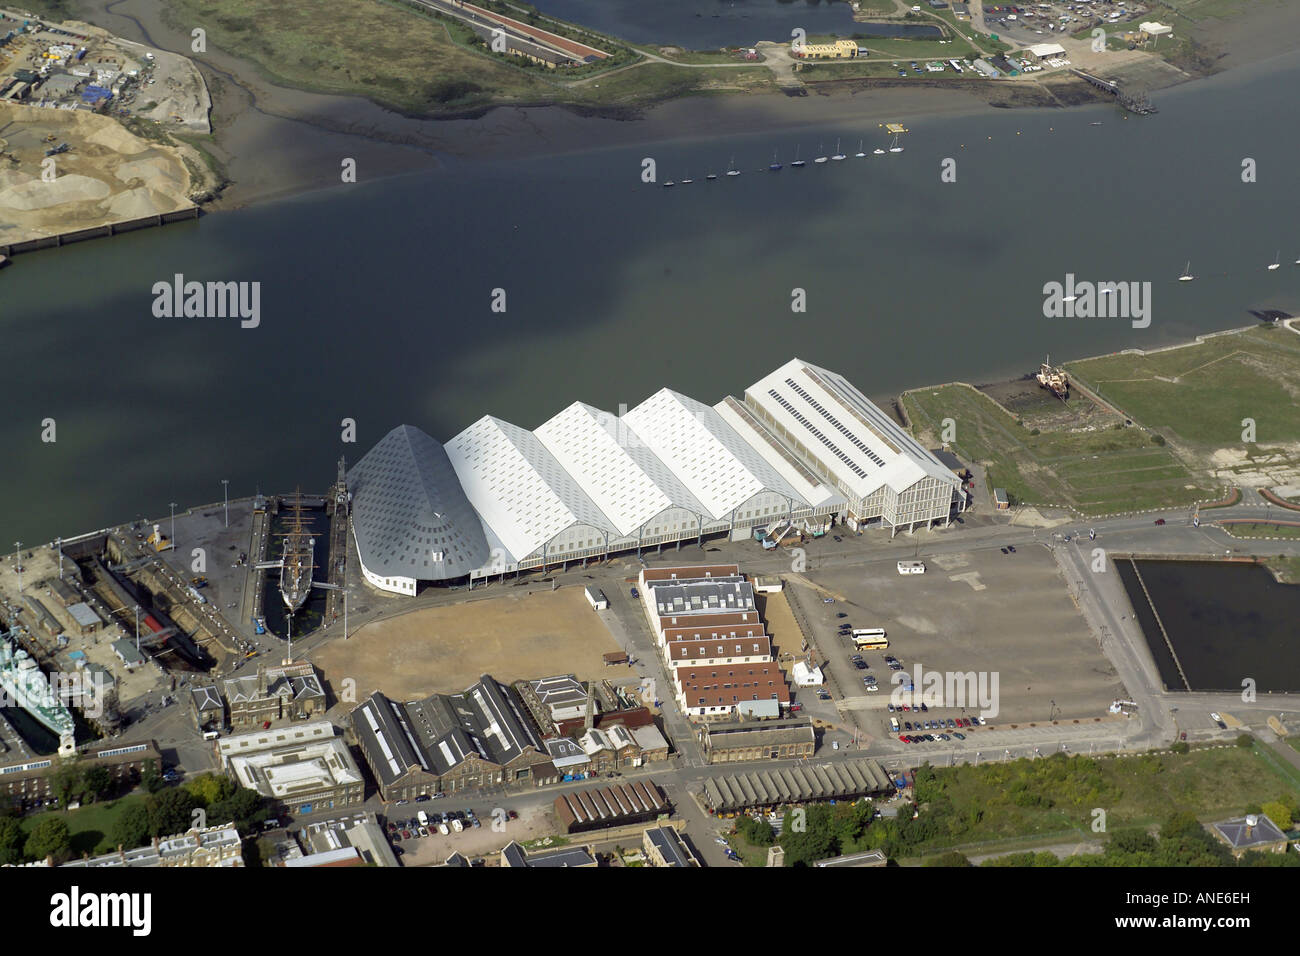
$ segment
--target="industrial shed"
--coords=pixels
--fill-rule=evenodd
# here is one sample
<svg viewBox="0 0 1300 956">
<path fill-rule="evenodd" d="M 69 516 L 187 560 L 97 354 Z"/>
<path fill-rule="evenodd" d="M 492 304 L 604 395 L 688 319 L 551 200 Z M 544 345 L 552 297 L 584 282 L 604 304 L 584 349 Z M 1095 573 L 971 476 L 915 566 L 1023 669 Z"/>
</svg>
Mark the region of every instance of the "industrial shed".
<svg viewBox="0 0 1300 956">
<path fill-rule="evenodd" d="M 894 787 L 888 775 L 876 760 L 862 759 L 844 762 L 730 775 L 706 780 L 704 788 L 704 795 L 710 809 L 717 813 L 733 812 L 758 807 L 774 807 L 787 804 L 850 798 L 892 792 Z"/>
<path fill-rule="evenodd" d="M 633 824 L 653 820 L 671 810 L 658 786 L 649 780 L 589 789 L 559 796 L 554 803 L 555 816 L 568 833 Z"/>
</svg>

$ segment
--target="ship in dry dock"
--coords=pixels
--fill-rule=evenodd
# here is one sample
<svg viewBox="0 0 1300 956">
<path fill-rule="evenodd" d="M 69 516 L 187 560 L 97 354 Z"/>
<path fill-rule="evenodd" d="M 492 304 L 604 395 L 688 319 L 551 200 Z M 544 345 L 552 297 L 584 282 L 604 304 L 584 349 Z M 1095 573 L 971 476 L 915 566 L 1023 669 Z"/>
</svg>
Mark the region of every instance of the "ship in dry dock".
<svg viewBox="0 0 1300 956">
<path fill-rule="evenodd" d="M 281 565 L 280 592 L 290 615 L 300 609 L 311 592 L 314 567 L 314 537 L 304 524 L 300 492 L 290 509 L 288 530 L 284 535 L 284 545 Z"/>
</svg>

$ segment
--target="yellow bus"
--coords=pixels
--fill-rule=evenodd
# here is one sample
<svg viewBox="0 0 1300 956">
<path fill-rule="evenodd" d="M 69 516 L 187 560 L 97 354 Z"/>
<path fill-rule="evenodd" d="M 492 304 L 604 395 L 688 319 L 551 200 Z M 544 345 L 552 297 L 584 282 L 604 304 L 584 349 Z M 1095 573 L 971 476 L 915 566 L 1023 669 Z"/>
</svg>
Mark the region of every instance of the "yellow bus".
<svg viewBox="0 0 1300 956">
<path fill-rule="evenodd" d="M 870 629 L 853 629 L 852 636 L 855 646 L 859 649 L 887 649 L 889 646 L 885 630 L 878 628 Z"/>
</svg>

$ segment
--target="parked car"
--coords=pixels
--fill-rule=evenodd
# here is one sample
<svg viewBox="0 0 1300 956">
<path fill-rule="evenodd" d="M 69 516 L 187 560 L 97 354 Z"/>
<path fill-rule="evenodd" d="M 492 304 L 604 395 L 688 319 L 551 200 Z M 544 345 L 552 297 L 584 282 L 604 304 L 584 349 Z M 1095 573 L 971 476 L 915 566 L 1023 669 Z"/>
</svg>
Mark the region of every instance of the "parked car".
<svg viewBox="0 0 1300 956">
<path fill-rule="evenodd" d="M 913 729 L 910 721 L 905 721 L 903 726 L 905 730 L 910 731 Z"/>
<path fill-rule="evenodd" d="M 1166 519 L 1160 518 L 1155 520 L 1154 525 L 1161 526 L 1166 524 Z"/>
<path fill-rule="evenodd" d="M 920 708 L 922 712 L 928 712 L 928 707 L 923 701 L 920 705 Z"/>
<path fill-rule="evenodd" d="M 842 619 L 847 617 L 847 612 L 837 612 L 837 618 Z"/>
<path fill-rule="evenodd" d="M 630 587 L 630 593 L 631 597 L 636 598 L 640 595 L 636 587 Z"/>
<path fill-rule="evenodd" d="M 796 702 L 791 704 L 789 709 L 792 713 L 802 711 L 803 707 L 802 703 Z"/>
<path fill-rule="evenodd" d="M 422 794 L 415 797 L 415 802 L 418 803 L 429 801 L 432 798 L 427 794 Z"/>
<path fill-rule="evenodd" d="M 1016 549 L 1014 545 L 1008 545 L 1007 550 L 1012 553 L 1016 553 Z"/>
<path fill-rule="evenodd" d="M 954 732 L 953 736 L 959 740 L 965 740 L 967 736 L 959 732 Z"/>
<path fill-rule="evenodd" d="M 1001 552 L 1003 555 L 1007 555 L 1009 553 L 1007 548 L 1005 547 L 1001 547 Z"/>
<path fill-rule="evenodd" d="M 833 540 L 838 543 L 842 541 L 841 537 L 837 535 L 833 535 Z"/>
<path fill-rule="evenodd" d="M 833 598 L 828 597 L 823 599 L 823 604 L 831 604 L 835 603 Z"/>
</svg>

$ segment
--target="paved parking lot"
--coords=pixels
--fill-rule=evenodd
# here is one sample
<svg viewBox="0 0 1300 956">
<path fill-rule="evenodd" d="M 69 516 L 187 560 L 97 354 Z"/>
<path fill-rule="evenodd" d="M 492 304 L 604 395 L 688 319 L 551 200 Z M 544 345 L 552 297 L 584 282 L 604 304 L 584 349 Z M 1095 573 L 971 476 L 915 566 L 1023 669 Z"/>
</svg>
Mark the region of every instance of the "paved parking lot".
<svg viewBox="0 0 1300 956">
<path fill-rule="evenodd" d="M 924 575 L 899 576 L 894 559 L 846 568 L 828 567 L 809 573 L 794 585 L 809 596 L 802 599 L 818 647 L 828 662 L 840 715 L 872 734 L 887 734 L 890 697 L 901 688 L 893 682 L 905 674 L 915 681 L 919 665 L 923 683 L 927 672 L 980 674 L 997 707 L 989 722 L 998 726 L 1103 717 L 1111 701 L 1126 694 L 1113 669 L 1102 654 L 1047 550 L 1039 545 L 1021 545 L 1015 553 L 1003 554 L 998 546 L 931 556 Z M 836 633 L 840 622 L 860 628 L 880 627 L 888 631 L 889 651 L 862 651 L 870 670 L 857 671 L 848 659 L 856 652 L 850 639 Z M 982 709 L 974 700 L 948 700 L 926 718 L 968 716 Z M 881 691 L 866 693 L 860 678 L 869 672 L 876 675 Z M 898 673 L 887 670 L 884 655 L 896 656 L 905 669 Z M 821 603 L 829 595 L 835 603 Z"/>
</svg>

